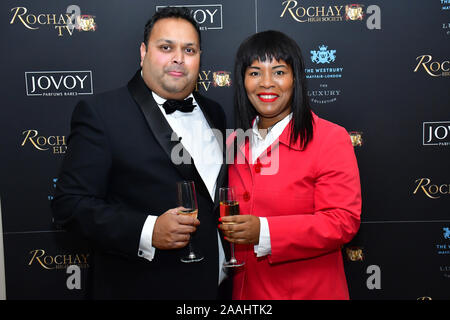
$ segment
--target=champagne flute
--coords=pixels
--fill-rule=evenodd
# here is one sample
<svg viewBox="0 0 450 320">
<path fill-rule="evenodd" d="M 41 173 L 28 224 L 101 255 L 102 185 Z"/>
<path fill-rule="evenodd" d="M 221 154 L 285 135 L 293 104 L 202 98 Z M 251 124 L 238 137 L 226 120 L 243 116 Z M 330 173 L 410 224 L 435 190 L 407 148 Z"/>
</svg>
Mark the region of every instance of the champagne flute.
<svg viewBox="0 0 450 320">
<path fill-rule="evenodd" d="M 193 181 L 181 181 L 183 182 L 177 182 L 178 206 L 183 208 L 177 212 L 178 214 L 187 215 L 197 219 L 198 212 L 197 197 L 196 199 L 195 185 Z M 194 250 L 191 239 L 190 239 L 188 244 L 189 252 L 186 256 L 181 257 L 181 262 L 188 263 L 203 261 L 204 257 Z"/>
<path fill-rule="evenodd" d="M 219 189 L 220 209 L 220 217 L 226 216 L 239 215 L 239 203 L 236 199 L 234 189 L 233 187 L 224 187 Z M 245 264 L 243 261 L 238 261 L 235 256 L 234 248 L 234 244 L 231 242 L 231 257 L 229 261 L 224 262 L 223 266 L 227 268 L 232 267 L 239 267 Z M 235 224 L 232 222 L 221 222 L 224 224 Z"/>
</svg>

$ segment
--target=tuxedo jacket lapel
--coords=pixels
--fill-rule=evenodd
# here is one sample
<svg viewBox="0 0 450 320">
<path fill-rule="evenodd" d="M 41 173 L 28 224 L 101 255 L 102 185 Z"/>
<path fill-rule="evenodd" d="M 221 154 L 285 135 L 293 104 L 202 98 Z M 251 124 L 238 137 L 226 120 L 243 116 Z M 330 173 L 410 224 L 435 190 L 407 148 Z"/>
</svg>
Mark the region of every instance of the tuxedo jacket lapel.
<svg viewBox="0 0 450 320">
<path fill-rule="evenodd" d="M 142 78 L 139 70 L 128 84 L 128 88 L 131 94 L 143 113 L 147 123 L 159 144 L 171 160 L 171 152 L 181 142 L 177 139 L 172 139 L 172 133 L 174 138 L 176 137 L 176 135 L 171 128 L 164 116 L 161 112 L 153 98 L 151 92 L 145 84 Z M 173 164 L 185 179 L 196 181 L 195 167 L 192 165 L 182 163 L 178 165 Z M 183 148 L 183 152 L 188 155 L 191 160 L 192 159 L 186 149 Z"/>
<path fill-rule="evenodd" d="M 182 143 L 177 139 L 171 139 L 176 136 L 154 100 L 150 91 L 143 80 L 139 70 L 128 84 L 128 88 L 133 98 L 140 108 L 144 116 L 149 127 L 160 145 L 171 160 L 171 154 L 175 147 L 179 149 L 178 143 Z M 184 155 L 188 155 L 191 162 L 191 164 L 182 163 L 178 164 L 173 163 L 184 179 L 195 181 L 196 185 L 197 191 L 208 195 L 208 198 L 210 198 L 208 190 L 196 168 L 193 159 L 185 148 L 183 148 Z M 208 123 L 211 128 L 217 128 L 217 124 L 213 120 L 213 116 L 208 109 L 204 100 L 201 96 L 194 94 L 194 98 L 201 109 Z M 223 185 L 226 174 L 225 158 L 218 176 L 214 202 L 216 207 L 218 204 L 218 189 Z M 217 137 L 216 137 L 223 151 L 223 138 Z M 223 136 L 226 128 L 218 128 Z"/>
</svg>

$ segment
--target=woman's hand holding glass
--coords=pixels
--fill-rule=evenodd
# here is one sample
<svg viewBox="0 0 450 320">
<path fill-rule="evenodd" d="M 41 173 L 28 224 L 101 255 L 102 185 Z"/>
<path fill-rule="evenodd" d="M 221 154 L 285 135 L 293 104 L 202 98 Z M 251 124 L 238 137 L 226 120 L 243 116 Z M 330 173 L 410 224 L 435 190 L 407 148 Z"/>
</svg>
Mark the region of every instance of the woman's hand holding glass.
<svg viewBox="0 0 450 320">
<path fill-rule="evenodd" d="M 225 216 L 221 217 L 219 221 L 223 223 L 219 227 L 222 231 L 227 241 L 237 244 L 252 244 L 254 245 L 259 243 L 260 225 L 260 221 L 258 217 L 251 215 L 237 215 L 233 216 Z"/>
</svg>

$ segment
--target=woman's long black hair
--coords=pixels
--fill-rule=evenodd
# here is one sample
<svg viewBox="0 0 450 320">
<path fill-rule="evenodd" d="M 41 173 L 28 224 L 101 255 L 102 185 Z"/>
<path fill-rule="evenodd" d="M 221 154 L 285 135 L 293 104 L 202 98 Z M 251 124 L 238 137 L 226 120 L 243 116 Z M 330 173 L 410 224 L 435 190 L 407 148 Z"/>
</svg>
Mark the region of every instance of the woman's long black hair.
<svg viewBox="0 0 450 320">
<path fill-rule="evenodd" d="M 293 145 L 300 138 L 300 146 L 304 149 L 313 137 L 313 118 L 311 109 L 307 95 L 307 90 L 304 63 L 300 49 L 296 42 L 282 32 L 270 30 L 254 34 L 246 39 L 240 46 L 236 55 L 234 73 L 234 81 L 235 93 L 234 98 L 235 120 L 236 127 L 245 130 L 251 128 L 252 120 L 256 117 L 257 112 L 249 100 L 245 89 L 244 82 L 246 69 L 256 60 L 263 62 L 267 59 L 283 60 L 292 68 L 294 76 L 294 86 L 291 104 L 292 118 L 292 123 L 290 135 L 290 145 Z"/>
</svg>

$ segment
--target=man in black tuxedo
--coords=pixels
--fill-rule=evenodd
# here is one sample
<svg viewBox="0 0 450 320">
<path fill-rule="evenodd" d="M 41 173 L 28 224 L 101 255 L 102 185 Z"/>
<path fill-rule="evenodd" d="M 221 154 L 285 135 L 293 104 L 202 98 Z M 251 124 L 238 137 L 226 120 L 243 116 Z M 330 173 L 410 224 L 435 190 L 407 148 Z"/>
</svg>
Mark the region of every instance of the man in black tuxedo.
<svg viewBox="0 0 450 320">
<path fill-rule="evenodd" d="M 60 173 L 52 206 L 55 222 L 68 230 L 75 231 L 87 238 L 92 246 L 93 254 L 91 263 L 92 279 L 92 299 L 217 299 L 219 285 L 225 277 L 221 266 L 224 259 L 224 245 L 217 229 L 218 219 L 218 189 L 226 183 L 226 169 L 222 152 L 225 134 L 225 115 L 220 105 L 194 92 L 200 64 L 201 40 L 199 28 L 187 9 L 171 7 L 160 10 L 147 23 L 141 48 L 141 68 L 125 87 L 95 96 L 78 103 L 73 112 L 67 153 Z M 177 214 L 176 181 L 191 180 L 195 182 L 199 209 L 197 219 Z M 187 250 L 189 238 L 204 257 L 203 261 L 192 263 L 180 263 L 180 258 Z M 221 135 L 210 134 L 212 128 L 220 130 Z M 187 156 L 191 161 L 179 162 Z"/>
</svg>

